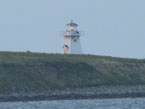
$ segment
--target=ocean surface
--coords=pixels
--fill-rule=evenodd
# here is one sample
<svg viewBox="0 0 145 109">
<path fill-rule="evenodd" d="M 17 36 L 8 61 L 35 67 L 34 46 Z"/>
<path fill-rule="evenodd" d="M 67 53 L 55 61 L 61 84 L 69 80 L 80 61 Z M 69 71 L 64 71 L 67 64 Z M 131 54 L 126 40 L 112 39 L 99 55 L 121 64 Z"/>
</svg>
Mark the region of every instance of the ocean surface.
<svg viewBox="0 0 145 109">
<path fill-rule="evenodd" d="M 38 101 L 16 102 L 0 102 L 0 109 L 145 109 L 145 98 L 122 98 L 120 99 L 95 99 L 79 100 L 64 100 L 48 101 Z"/>
</svg>

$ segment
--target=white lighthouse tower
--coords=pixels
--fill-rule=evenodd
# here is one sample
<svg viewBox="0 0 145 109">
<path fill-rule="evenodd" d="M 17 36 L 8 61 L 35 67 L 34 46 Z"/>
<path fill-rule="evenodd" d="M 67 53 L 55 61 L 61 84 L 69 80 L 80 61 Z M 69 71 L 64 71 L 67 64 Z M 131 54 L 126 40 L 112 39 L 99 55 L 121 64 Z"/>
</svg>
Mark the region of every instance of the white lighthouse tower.
<svg viewBox="0 0 145 109">
<path fill-rule="evenodd" d="M 64 38 L 64 42 L 62 48 L 62 54 L 82 54 L 82 50 L 80 42 L 80 38 L 81 34 L 77 29 L 77 26 L 79 25 L 75 24 L 71 19 L 71 22 L 68 24 L 66 24 L 67 29 L 63 34 Z"/>
</svg>

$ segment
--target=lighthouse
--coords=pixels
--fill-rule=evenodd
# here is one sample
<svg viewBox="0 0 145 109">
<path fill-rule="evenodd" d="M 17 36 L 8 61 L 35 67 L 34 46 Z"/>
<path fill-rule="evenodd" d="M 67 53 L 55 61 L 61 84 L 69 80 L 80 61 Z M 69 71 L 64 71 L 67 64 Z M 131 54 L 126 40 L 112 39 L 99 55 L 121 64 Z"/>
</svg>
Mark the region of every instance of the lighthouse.
<svg viewBox="0 0 145 109">
<path fill-rule="evenodd" d="M 82 50 L 80 42 L 80 36 L 82 35 L 80 31 L 77 30 L 78 24 L 74 23 L 72 19 L 71 21 L 68 25 L 67 23 L 66 26 L 67 30 L 63 32 L 64 40 L 62 48 L 62 54 L 82 54 Z"/>
</svg>

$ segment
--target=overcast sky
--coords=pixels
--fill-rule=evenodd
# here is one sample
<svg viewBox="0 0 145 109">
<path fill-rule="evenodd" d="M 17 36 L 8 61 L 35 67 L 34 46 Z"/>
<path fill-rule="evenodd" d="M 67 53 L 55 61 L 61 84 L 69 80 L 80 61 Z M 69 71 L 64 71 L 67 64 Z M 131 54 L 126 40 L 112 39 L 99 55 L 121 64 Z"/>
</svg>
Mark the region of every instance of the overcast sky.
<svg viewBox="0 0 145 109">
<path fill-rule="evenodd" d="M 107 56 L 123 57 L 132 58 L 145 58 L 145 0 L 0 0 L 0 51 L 16 51 L 21 52 L 29 50 L 33 52 L 54 53 L 61 53 L 61 49 L 63 41 L 63 36 L 59 35 L 61 31 L 65 31 L 65 24 L 69 23 L 71 19 L 80 26 L 77 28 L 86 34 L 80 38 L 84 54 L 91 54 Z"/>
</svg>

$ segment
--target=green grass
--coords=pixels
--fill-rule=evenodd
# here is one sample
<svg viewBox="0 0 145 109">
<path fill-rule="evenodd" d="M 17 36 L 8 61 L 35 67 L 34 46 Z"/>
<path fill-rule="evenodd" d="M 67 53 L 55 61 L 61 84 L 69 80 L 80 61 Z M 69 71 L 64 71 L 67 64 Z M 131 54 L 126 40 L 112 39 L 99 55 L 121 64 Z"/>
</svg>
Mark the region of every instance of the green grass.
<svg viewBox="0 0 145 109">
<path fill-rule="evenodd" d="M 72 88 L 91 87 L 110 85 L 144 85 L 145 83 L 145 60 L 121 58 L 109 57 L 105 56 L 83 55 L 67 55 L 53 54 L 37 53 L 25 52 L 27 53 L 11 52 L 0 52 L 0 93 L 23 92 L 33 92 L 46 91 L 50 89 L 59 89 Z"/>
</svg>

